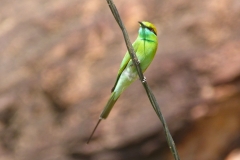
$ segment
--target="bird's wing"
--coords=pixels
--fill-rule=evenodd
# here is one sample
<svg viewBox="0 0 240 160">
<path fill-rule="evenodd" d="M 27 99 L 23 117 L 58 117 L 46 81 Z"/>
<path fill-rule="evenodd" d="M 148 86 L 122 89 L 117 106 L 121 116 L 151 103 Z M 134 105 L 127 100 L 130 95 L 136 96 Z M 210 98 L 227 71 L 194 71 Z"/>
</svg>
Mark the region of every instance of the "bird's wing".
<svg viewBox="0 0 240 160">
<path fill-rule="evenodd" d="M 122 73 L 131 59 L 129 53 L 130 52 L 127 52 L 124 57 L 121 63 L 120 68 L 118 72 L 118 75 L 114 85 L 112 89 L 111 88 L 111 92 L 113 92 L 115 88 Z M 138 40 L 136 40 L 133 44 L 134 51 L 137 52 L 137 49 L 140 41 Z"/>
</svg>

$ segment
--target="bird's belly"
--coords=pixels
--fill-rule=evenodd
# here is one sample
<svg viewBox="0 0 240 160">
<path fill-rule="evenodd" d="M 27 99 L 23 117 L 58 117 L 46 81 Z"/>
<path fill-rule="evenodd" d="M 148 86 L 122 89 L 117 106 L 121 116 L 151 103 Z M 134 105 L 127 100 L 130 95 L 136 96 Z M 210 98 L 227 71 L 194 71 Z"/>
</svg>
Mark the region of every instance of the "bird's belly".
<svg viewBox="0 0 240 160">
<path fill-rule="evenodd" d="M 134 67 L 130 67 L 126 68 L 123 72 L 123 74 L 128 80 L 129 81 L 134 81 L 136 79 L 137 75 L 137 74 L 136 70 L 131 69 Z"/>
</svg>

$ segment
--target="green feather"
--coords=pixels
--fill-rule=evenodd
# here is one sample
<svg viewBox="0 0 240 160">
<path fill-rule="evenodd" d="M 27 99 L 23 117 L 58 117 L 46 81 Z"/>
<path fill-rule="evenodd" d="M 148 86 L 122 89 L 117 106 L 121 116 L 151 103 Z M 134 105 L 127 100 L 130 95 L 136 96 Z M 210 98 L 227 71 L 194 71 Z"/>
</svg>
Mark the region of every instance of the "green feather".
<svg viewBox="0 0 240 160">
<path fill-rule="evenodd" d="M 136 40 L 133 44 L 133 47 L 137 57 L 140 62 L 140 66 L 143 72 L 145 72 L 145 71 L 151 63 L 155 55 L 158 46 L 157 33 L 156 27 L 152 24 L 148 22 L 138 22 L 140 23 L 140 27 L 138 36 Z M 92 133 L 88 141 L 89 142 L 95 131 L 102 119 L 106 119 L 107 118 L 115 103 L 122 93 L 138 76 L 135 66 L 134 66 L 132 61 L 128 52 L 127 52 L 124 57 L 120 66 L 116 80 L 114 85 L 112 89 L 112 93 L 110 97 L 99 118 L 99 120 Z"/>
</svg>

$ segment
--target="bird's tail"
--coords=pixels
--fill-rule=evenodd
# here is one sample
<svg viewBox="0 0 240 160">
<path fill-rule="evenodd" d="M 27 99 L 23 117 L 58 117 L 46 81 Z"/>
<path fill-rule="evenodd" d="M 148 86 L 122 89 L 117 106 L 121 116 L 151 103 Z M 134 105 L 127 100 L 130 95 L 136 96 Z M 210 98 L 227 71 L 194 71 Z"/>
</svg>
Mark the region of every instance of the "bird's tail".
<svg viewBox="0 0 240 160">
<path fill-rule="evenodd" d="M 102 119 L 106 119 L 108 116 L 111 110 L 116 102 L 120 95 L 119 92 L 115 92 L 117 91 L 113 92 L 112 92 L 111 96 L 103 110 L 95 127 L 89 138 L 87 142 L 87 144 L 89 143 L 95 131 L 100 123 Z"/>
<path fill-rule="evenodd" d="M 116 92 L 112 92 L 111 96 L 103 110 L 100 116 L 100 119 L 106 119 L 108 116 L 111 110 L 116 102 L 120 95 L 119 96 Z"/>
</svg>

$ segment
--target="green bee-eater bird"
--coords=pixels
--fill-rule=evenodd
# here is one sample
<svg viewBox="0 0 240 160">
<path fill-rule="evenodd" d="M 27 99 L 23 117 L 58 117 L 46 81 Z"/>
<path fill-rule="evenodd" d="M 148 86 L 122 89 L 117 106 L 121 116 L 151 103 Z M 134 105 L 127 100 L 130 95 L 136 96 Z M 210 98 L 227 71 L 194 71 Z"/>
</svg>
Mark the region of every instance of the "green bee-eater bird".
<svg viewBox="0 0 240 160">
<path fill-rule="evenodd" d="M 151 63 L 155 55 L 158 45 L 157 32 L 156 28 L 152 23 L 144 21 L 138 23 L 140 24 L 140 25 L 138 37 L 137 38 L 133 44 L 133 47 L 137 57 L 140 62 L 140 66 L 143 72 L 146 70 Z M 132 82 L 136 80 L 138 76 L 137 71 L 130 57 L 129 52 L 127 52 L 124 57 L 120 66 L 115 84 L 111 91 L 112 92 L 111 96 L 99 117 L 99 120 L 94 129 L 87 143 L 89 143 L 89 142 L 101 120 L 107 118 L 112 108 L 120 96 L 121 94 Z"/>
</svg>

